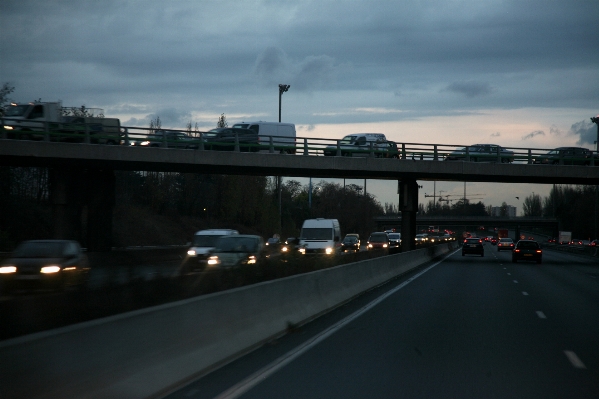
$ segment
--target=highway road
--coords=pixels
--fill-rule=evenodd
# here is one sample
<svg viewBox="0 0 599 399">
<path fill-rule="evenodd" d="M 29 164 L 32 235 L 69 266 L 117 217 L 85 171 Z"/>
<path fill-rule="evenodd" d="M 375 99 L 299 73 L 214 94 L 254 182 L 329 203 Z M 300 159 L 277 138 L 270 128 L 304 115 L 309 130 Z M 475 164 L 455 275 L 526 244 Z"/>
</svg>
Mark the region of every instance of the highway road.
<svg viewBox="0 0 599 399">
<path fill-rule="evenodd" d="M 461 256 L 460 249 L 441 261 L 427 265 L 415 272 L 372 290 L 347 304 L 281 337 L 169 394 L 168 399 L 302 398 L 599 398 L 599 265 L 596 260 L 545 250 L 543 264 L 512 263 L 510 252 L 499 252 L 487 242 L 485 256 Z"/>
</svg>

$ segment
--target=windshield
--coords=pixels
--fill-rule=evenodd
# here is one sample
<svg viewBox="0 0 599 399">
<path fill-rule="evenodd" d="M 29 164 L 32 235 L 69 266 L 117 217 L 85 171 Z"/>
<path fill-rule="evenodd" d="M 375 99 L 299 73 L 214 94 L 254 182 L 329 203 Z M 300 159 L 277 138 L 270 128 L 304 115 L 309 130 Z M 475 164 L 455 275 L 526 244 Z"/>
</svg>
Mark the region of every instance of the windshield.
<svg viewBox="0 0 599 399">
<path fill-rule="evenodd" d="M 333 228 L 302 228 L 301 238 L 309 240 L 331 240 L 333 235 Z"/>
<path fill-rule="evenodd" d="M 8 117 L 23 116 L 29 107 L 31 105 L 27 104 L 25 105 L 7 106 L 5 109 L 5 116 Z"/>
<path fill-rule="evenodd" d="M 385 235 L 381 234 L 376 234 L 378 235 L 371 235 L 369 239 L 370 242 L 384 242 L 388 241 L 388 237 L 385 233 Z"/>
<path fill-rule="evenodd" d="M 57 258 L 63 256 L 63 252 L 64 242 L 25 242 L 18 247 L 14 252 L 13 257 L 18 258 Z"/>
<path fill-rule="evenodd" d="M 349 136 L 345 136 L 340 142 L 340 144 L 351 144 L 355 142 L 356 138 L 356 136 L 355 135 L 351 135 Z"/>
<path fill-rule="evenodd" d="M 195 247 L 214 247 L 216 242 L 222 235 L 195 235 L 192 242 L 192 246 Z"/>
<path fill-rule="evenodd" d="M 539 246 L 537 242 L 519 242 L 518 245 L 519 248 L 523 248 L 528 249 L 528 248 L 532 249 L 536 249 L 540 247 Z"/>
<path fill-rule="evenodd" d="M 400 239 L 400 234 L 398 233 L 391 233 L 393 234 L 389 234 L 389 239 L 398 240 Z"/>
<path fill-rule="evenodd" d="M 237 236 L 233 237 L 230 236 L 226 237 L 221 237 L 216 243 L 214 252 L 242 252 L 244 253 L 257 252 L 258 246 L 258 242 L 255 238 L 249 237 L 241 237 Z"/>
</svg>

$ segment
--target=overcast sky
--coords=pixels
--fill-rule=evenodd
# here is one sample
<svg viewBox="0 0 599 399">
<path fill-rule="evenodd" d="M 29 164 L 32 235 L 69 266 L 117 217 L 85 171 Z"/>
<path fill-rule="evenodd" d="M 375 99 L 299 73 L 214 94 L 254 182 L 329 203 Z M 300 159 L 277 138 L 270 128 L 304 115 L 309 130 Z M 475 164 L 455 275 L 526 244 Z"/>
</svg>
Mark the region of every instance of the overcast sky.
<svg viewBox="0 0 599 399">
<path fill-rule="evenodd" d="M 462 144 L 489 142 L 515 147 L 551 148 L 562 145 L 579 145 L 594 149 L 598 129 L 589 120 L 599 112 L 599 0 L 461 0 L 345 1 L 265 0 L 171 1 L 1 0 L 0 5 L 0 83 L 9 82 L 15 89 L 10 98 L 15 101 L 62 101 L 65 106 L 103 107 L 106 116 L 120 118 L 123 125 L 147 127 L 151 118 L 160 117 L 164 128 L 183 128 L 189 121 L 203 129 L 214 128 L 220 114 L 225 113 L 230 124 L 245 120 L 278 121 L 278 83 L 290 84 L 290 90 L 283 95 L 282 120 L 296 124 L 299 137 L 338 138 L 353 132 L 379 132 L 398 142 Z M 473 192 L 482 191 L 486 205 L 500 205 L 503 200 L 520 208 L 514 197 L 548 192 L 548 186 L 472 184 Z M 396 201 L 395 183 L 368 181 L 368 190 L 377 195 L 382 203 Z M 436 189 L 463 195 L 463 183 L 438 183 Z M 421 203 L 425 192 L 432 194 L 433 182 L 422 182 Z"/>
</svg>

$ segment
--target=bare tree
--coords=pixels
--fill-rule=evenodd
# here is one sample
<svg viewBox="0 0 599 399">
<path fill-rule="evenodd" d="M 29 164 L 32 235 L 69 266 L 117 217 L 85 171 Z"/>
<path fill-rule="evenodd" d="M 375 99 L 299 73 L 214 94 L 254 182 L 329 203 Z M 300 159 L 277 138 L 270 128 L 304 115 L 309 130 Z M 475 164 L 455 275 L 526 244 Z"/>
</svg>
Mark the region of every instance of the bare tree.
<svg viewBox="0 0 599 399">
<path fill-rule="evenodd" d="M 0 116 L 4 116 L 4 107 L 9 101 L 10 103 L 10 99 L 8 96 L 13 92 L 15 88 L 14 87 L 9 85 L 9 83 L 5 82 L 0 89 Z"/>
<path fill-rule="evenodd" d="M 159 115 L 158 117 L 157 115 L 155 119 L 151 119 L 149 126 L 151 135 L 152 134 L 156 132 L 156 131 L 161 129 L 161 121 Z"/>
<path fill-rule="evenodd" d="M 543 210 L 541 196 L 537 194 L 532 194 L 525 198 L 523 202 L 523 208 L 524 216 L 542 216 Z"/>
<path fill-rule="evenodd" d="M 217 128 L 221 128 L 229 126 L 228 125 L 225 114 L 223 113 L 222 113 L 218 120 L 217 124 Z"/>
</svg>

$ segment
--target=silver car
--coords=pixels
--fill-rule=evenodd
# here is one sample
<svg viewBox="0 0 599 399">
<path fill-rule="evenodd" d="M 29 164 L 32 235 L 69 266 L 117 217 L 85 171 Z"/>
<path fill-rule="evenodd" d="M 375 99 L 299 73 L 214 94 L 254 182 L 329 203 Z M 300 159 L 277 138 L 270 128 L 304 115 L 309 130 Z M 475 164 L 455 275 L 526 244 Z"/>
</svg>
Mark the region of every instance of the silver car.
<svg viewBox="0 0 599 399">
<path fill-rule="evenodd" d="M 456 150 L 448 154 L 445 158 L 446 161 L 464 160 L 472 162 L 491 162 L 512 163 L 514 160 L 514 152 L 506 149 L 498 145 L 492 144 L 476 144 Z"/>
</svg>

